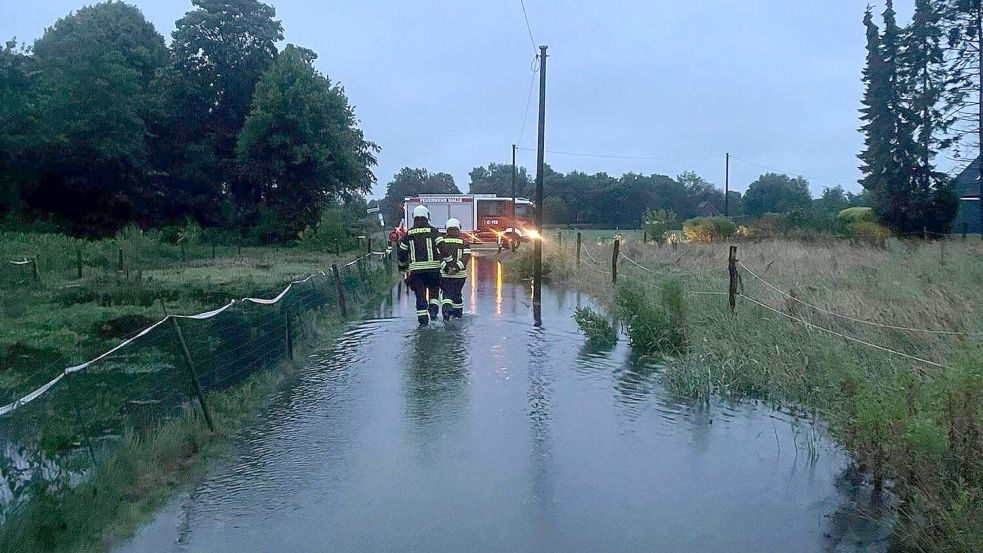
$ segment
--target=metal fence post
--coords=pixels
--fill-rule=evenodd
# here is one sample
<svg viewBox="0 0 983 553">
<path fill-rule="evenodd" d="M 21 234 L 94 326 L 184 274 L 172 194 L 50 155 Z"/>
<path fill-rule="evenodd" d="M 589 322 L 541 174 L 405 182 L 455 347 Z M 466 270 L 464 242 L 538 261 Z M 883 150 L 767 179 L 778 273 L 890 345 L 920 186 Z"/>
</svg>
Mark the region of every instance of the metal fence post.
<svg viewBox="0 0 983 553">
<path fill-rule="evenodd" d="M 215 427 L 207 403 L 205 396 L 200 384 L 196 369 L 177 319 L 173 317 L 171 317 L 175 331 L 182 349 L 182 353 L 188 368 L 190 378 L 193 390 L 198 400 L 209 430 L 214 431 Z"/>
</svg>

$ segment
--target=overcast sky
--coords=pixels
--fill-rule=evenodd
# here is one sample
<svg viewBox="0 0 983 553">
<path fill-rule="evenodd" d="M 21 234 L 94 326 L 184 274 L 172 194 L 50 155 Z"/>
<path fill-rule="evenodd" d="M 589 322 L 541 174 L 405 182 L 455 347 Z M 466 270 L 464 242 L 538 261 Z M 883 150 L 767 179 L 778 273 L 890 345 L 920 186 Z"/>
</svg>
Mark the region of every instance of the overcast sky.
<svg viewBox="0 0 983 553">
<path fill-rule="evenodd" d="M 731 152 L 731 189 L 743 191 L 766 167 L 809 177 L 814 193 L 837 183 L 858 192 L 857 154 L 863 141 L 857 131 L 864 49 L 863 10 L 869 0 L 758 0 L 739 2 L 700 0 L 525 0 L 536 44 L 549 44 L 546 150 L 606 155 L 669 158 L 656 160 L 579 157 L 547 153 L 547 162 L 560 172 L 579 170 L 617 175 L 629 171 L 673 175 L 691 169 L 722 188 L 724 179 L 724 152 Z M 288 41 L 317 51 L 317 68 L 345 87 L 367 137 L 383 147 L 379 158 L 377 196 L 402 166 L 449 172 L 466 192 L 470 168 L 493 161 L 510 162 L 511 144 L 519 139 L 532 76 L 530 66 L 534 53 L 518 0 L 463 2 L 459 0 L 336 0 L 330 1 L 272 0 Z M 80 0 L 0 0 L 0 37 L 32 42 L 56 19 L 85 3 Z M 135 0 L 136 5 L 169 41 L 174 22 L 191 7 L 190 0 Z M 535 94 L 520 146 L 535 148 L 537 111 Z M 910 18 L 913 0 L 896 1 L 902 23 Z M 535 152 L 519 151 L 519 162 L 534 172 Z"/>
</svg>

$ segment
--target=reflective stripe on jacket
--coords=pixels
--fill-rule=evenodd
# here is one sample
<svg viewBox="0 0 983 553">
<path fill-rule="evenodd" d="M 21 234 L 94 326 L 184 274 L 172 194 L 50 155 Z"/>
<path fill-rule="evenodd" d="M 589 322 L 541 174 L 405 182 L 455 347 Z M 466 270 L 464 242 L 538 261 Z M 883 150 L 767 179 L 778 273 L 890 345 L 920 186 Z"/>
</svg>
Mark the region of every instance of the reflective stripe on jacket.
<svg viewBox="0 0 983 553">
<path fill-rule="evenodd" d="M 442 278 L 466 278 L 467 274 L 466 269 L 471 257 L 470 243 L 463 238 L 445 236 L 442 241 L 440 247 L 442 259 L 441 274 Z"/>
<path fill-rule="evenodd" d="M 422 271 L 438 271 L 441 266 L 440 248 L 443 238 L 435 228 L 430 226 L 423 227 L 413 227 L 403 236 L 398 245 L 398 258 L 400 270 L 407 271 L 412 273 Z"/>
</svg>

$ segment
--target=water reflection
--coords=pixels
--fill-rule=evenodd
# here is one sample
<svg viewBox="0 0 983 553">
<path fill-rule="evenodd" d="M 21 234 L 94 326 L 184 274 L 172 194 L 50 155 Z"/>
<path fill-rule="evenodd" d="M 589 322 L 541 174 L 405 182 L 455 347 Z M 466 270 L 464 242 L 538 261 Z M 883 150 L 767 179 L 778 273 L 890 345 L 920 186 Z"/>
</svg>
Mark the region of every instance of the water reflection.
<svg viewBox="0 0 983 553">
<path fill-rule="evenodd" d="M 624 339 L 609 351 L 587 351 L 571 317 L 575 306 L 591 305 L 588 297 L 544 289 L 541 316 L 545 326 L 532 326 L 528 285 L 505 283 L 496 261 L 478 258 L 471 265 L 468 295 L 472 307 L 462 320 L 416 328 L 413 301 L 398 289 L 381 313 L 396 317 L 359 323 L 337 345 L 315 353 L 296 390 L 284 395 L 243 437 L 236 451 L 120 552 L 231 553 L 327 550 L 350 551 L 515 552 L 570 551 L 668 551 L 688 553 L 748 551 L 842 552 L 883 551 L 890 519 L 860 486 L 843 485 L 849 458 L 813 424 L 754 403 L 693 404 L 670 396 L 658 383 L 659 366 L 632 364 Z M 877 521 L 861 524 L 865 515 Z"/>
</svg>

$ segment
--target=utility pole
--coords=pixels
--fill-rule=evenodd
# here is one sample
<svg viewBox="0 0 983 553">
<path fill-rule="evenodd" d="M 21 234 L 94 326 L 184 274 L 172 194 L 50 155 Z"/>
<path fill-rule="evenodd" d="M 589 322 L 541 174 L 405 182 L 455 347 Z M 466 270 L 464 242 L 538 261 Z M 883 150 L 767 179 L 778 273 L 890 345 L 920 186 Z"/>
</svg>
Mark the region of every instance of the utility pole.
<svg viewBox="0 0 983 553">
<path fill-rule="evenodd" d="M 535 200 L 535 227 L 538 235 L 534 241 L 534 263 L 533 296 L 534 313 L 537 325 L 541 323 L 539 316 L 541 306 L 542 278 L 542 242 L 543 200 L 545 137 L 545 110 L 547 55 L 547 46 L 543 44 L 540 48 L 539 64 L 540 76 L 539 110 L 537 155 L 536 195 Z"/>
<path fill-rule="evenodd" d="M 512 171 L 511 178 L 512 194 L 511 215 L 512 219 L 510 225 L 514 229 L 516 225 L 515 221 L 516 209 L 516 154 L 517 144 L 512 144 Z"/>
<path fill-rule="evenodd" d="M 725 217 L 729 217 L 729 166 L 730 154 L 726 152 L 725 165 L 725 192 L 724 215 Z"/>
</svg>

